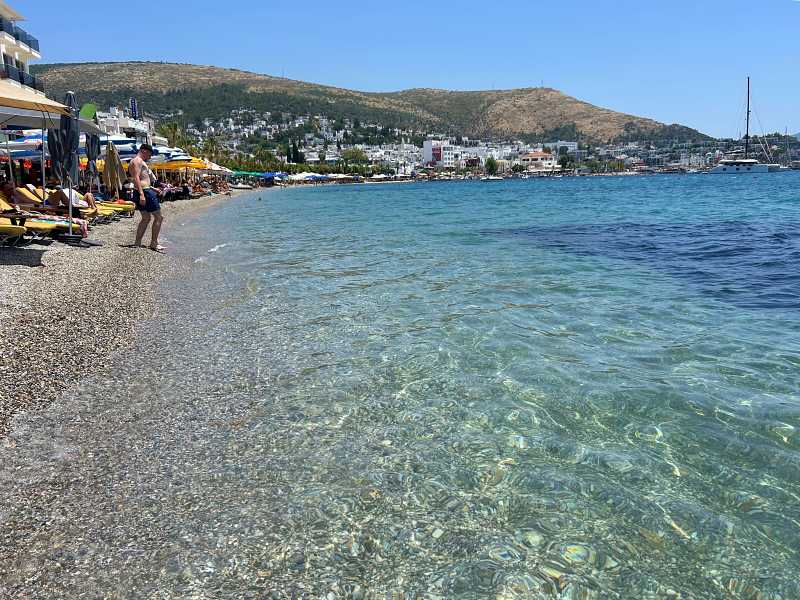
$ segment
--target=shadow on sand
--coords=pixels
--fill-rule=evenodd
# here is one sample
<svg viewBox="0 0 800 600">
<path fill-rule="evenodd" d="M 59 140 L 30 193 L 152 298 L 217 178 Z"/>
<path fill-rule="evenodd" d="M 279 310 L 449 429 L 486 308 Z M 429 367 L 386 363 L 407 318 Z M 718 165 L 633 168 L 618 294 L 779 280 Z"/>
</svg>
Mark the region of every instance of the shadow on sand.
<svg viewBox="0 0 800 600">
<path fill-rule="evenodd" d="M 28 246 L 26 247 L 0 247 L 0 266 L 16 266 L 43 267 L 42 256 L 45 250 L 35 247 Z"/>
</svg>

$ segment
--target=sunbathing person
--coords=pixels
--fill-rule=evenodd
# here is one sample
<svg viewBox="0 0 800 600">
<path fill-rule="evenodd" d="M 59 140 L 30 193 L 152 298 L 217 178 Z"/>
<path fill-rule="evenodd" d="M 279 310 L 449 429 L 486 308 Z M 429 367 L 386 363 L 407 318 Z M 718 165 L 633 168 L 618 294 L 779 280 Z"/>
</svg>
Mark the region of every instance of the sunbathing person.
<svg viewBox="0 0 800 600">
<path fill-rule="evenodd" d="M 74 190 L 58 187 L 54 193 L 50 194 L 45 203 L 56 210 L 65 214 L 69 214 L 71 207 L 72 217 L 81 218 L 81 209 L 88 209 L 96 213 L 97 211 L 97 206 L 93 195 L 88 192 L 82 196 Z"/>
<path fill-rule="evenodd" d="M 56 206 L 46 203 L 37 205 L 28 198 L 18 192 L 15 186 L 10 182 L 4 182 L 0 187 L 0 191 L 8 204 L 12 206 L 15 211 L 28 214 L 37 220 L 46 221 L 53 221 L 62 223 L 68 218 L 66 207 Z M 88 222 L 79 216 L 73 218 L 73 223 L 78 226 L 83 237 L 88 237 Z"/>
<path fill-rule="evenodd" d="M 4 181 L 0 187 L 0 190 L 3 194 L 7 202 L 13 205 L 21 205 L 32 204 L 29 200 L 17 191 L 16 186 L 11 181 Z"/>
</svg>

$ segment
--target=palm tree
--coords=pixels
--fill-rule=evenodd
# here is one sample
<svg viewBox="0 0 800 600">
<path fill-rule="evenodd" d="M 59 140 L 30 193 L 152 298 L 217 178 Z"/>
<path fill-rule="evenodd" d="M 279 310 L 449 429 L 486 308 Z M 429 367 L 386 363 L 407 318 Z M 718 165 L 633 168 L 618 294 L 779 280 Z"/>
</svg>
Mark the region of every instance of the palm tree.
<svg viewBox="0 0 800 600">
<path fill-rule="evenodd" d="M 177 122 L 168 122 L 159 125 L 157 128 L 158 133 L 168 139 L 167 140 L 170 147 L 176 147 L 182 144 L 185 140 L 183 132 L 180 126 Z"/>
<path fill-rule="evenodd" d="M 203 145 L 203 152 L 207 158 L 211 160 L 216 162 L 218 158 L 220 153 L 221 147 L 217 138 L 213 136 L 206 139 Z"/>
</svg>

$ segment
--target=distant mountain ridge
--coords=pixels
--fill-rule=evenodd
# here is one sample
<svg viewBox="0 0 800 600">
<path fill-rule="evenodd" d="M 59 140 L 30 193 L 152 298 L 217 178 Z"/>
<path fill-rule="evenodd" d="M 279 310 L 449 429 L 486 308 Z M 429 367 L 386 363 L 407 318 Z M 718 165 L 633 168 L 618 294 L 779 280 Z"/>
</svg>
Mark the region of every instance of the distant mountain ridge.
<svg viewBox="0 0 800 600">
<path fill-rule="evenodd" d="M 182 110 L 186 121 L 223 117 L 238 108 L 291 112 L 295 114 L 323 114 L 335 118 L 348 117 L 395 127 L 406 127 L 474 137 L 568 137 L 603 142 L 627 139 L 675 139 L 681 141 L 705 140 L 709 137 L 691 128 L 676 124 L 670 125 L 592 105 L 550 88 L 528 88 L 486 91 L 451 91 L 436 89 L 415 89 L 385 93 L 363 92 L 218 67 L 173 63 L 126 62 L 122 63 L 80 63 L 35 65 L 32 69 L 44 79 L 49 94 L 58 99 L 69 89 L 76 92 L 80 102 L 95 101 L 100 106 L 125 103 L 131 97 L 136 97 L 144 111 L 161 114 Z"/>
</svg>

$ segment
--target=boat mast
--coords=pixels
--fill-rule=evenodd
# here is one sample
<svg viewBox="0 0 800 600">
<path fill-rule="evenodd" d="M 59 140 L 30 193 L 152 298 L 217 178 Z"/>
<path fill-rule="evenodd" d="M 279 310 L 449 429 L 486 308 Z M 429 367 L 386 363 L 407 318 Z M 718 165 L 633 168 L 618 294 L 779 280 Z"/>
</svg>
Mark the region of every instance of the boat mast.
<svg viewBox="0 0 800 600">
<path fill-rule="evenodd" d="M 748 157 L 749 147 L 749 127 L 751 110 L 750 107 L 750 78 L 748 75 L 747 82 L 747 103 L 746 124 L 745 147 L 745 159 L 749 158 Z"/>
</svg>

